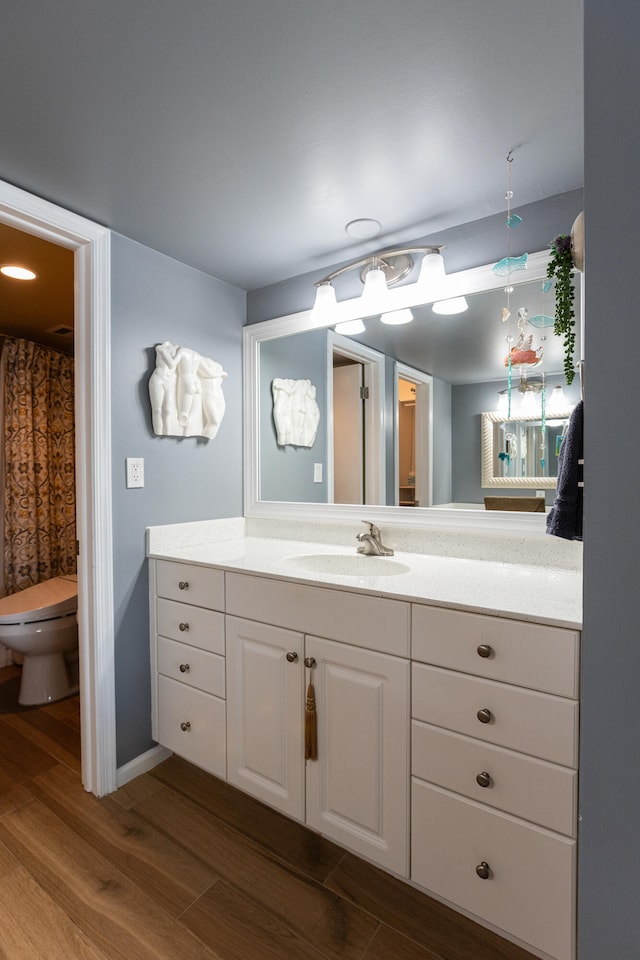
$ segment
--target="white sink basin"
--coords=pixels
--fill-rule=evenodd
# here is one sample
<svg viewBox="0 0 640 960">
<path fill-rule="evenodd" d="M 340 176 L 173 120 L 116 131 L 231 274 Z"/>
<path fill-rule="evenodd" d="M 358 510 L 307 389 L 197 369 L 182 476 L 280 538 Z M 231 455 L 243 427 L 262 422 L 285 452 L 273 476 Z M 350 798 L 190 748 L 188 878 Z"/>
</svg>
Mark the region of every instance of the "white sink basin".
<svg viewBox="0 0 640 960">
<path fill-rule="evenodd" d="M 330 554 L 328 555 L 306 555 L 287 558 L 287 562 L 305 571 L 322 574 L 334 574 L 343 576 L 362 577 L 385 577 L 403 574 L 411 571 L 409 566 L 394 559 L 385 557 L 356 555 L 342 555 Z"/>
</svg>

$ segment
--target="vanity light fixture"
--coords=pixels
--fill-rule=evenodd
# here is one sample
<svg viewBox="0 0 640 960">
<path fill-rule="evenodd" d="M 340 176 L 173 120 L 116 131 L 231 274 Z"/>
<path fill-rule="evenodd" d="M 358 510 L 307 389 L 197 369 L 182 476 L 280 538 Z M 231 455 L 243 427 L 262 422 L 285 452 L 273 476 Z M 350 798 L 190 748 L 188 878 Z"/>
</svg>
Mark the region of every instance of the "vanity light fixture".
<svg viewBox="0 0 640 960">
<path fill-rule="evenodd" d="M 32 280 L 36 279 L 37 275 L 35 272 L 27 268 L 17 265 L 8 264 L 0 267 L 0 273 L 12 279 L 25 280 Z"/>
<path fill-rule="evenodd" d="M 317 290 L 313 311 L 313 319 L 321 319 L 327 323 L 339 321 L 341 303 L 337 303 L 333 281 L 339 276 L 353 270 L 359 270 L 364 289 L 361 298 L 364 317 L 393 311 L 388 288 L 406 278 L 414 267 L 414 254 L 422 255 L 423 260 L 418 281 L 405 288 L 415 293 L 411 298 L 412 305 L 428 302 L 436 295 L 444 293 L 443 287 L 446 277 L 440 245 L 430 245 L 401 248 L 379 252 L 349 263 L 328 274 L 314 284 Z M 406 302 L 397 306 L 407 306 Z"/>
<path fill-rule="evenodd" d="M 361 318 L 353 320 L 342 322 L 335 325 L 335 332 L 342 335 L 354 335 L 365 332 L 365 325 Z"/>
<path fill-rule="evenodd" d="M 384 271 L 374 257 L 373 265 L 366 273 L 362 298 L 364 302 L 373 307 L 374 310 L 383 309 L 387 298 L 388 289 L 387 284 L 387 279 Z"/>
<path fill-rule="evenodd" d="M 445 300 L 435 302 L 432 306 L 432 311 L 437 314 L 442 315 L 453 315 L 461 313 L 468 309 L 468 303 L 465 297 L 456 297 Z"/>
<path fill-rule="evenodd" d="M 381 322 L 388 325 L 402 325 L 411 322 L 414 318 L 413 314 L 409 308 L 398 310 L 381 314 L 380 319 Z"/>
</svg>

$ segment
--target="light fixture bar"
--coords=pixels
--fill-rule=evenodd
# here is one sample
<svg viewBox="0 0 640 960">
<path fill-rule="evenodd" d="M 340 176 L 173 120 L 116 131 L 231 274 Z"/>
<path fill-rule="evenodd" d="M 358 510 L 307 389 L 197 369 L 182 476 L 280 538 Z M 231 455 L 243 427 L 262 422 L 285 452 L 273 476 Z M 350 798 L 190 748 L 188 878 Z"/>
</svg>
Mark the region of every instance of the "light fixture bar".
<svg viewBox="0 0 640 960">
<path fill-rule="evenodd" d="M 396 248 L 379 252 L 362 258 L 337 269 L 314 283 L 314 286 L 318 287 L 324 284 L 329 283 L 337 277 L 351 270 L 374 263 L 383 268 L 386 259 L 414 253 L 439 253 L 446 247 L 443 245 L 434 245 Z"/>
</svg>

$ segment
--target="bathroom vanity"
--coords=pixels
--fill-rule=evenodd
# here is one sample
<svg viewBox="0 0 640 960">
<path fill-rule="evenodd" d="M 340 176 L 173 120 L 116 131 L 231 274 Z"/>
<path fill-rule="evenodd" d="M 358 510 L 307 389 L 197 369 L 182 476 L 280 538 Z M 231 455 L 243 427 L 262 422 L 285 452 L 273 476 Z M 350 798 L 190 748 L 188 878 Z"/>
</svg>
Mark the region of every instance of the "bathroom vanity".
<svg viewBox="0 0 640 960">
<path fill-rule="evenodd" d="M 578 736 L 580 575 L 576 568 L 505 562 L 510 549 L 505 540 L 495 545 L 497 559 L 453 556 L 437 543 L 433 553 L 397 549 L 394 558 L 356 556 L 354 546 L 257 536 L 245 520 L 230 520 L 149 530 L 153 736 L 160 744 L 528 948 L 539 956 L 570 960 L 574 957 Z M 316 691 L 318 759 L 304 760 L 305 695 L 310 679 Z"/>
</svg>

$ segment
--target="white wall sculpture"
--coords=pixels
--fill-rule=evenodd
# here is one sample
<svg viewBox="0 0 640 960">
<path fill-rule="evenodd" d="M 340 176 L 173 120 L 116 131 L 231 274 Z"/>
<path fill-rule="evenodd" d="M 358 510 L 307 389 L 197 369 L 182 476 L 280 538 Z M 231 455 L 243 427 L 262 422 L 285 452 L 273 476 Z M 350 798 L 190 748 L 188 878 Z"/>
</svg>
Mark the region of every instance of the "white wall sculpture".
<svg viewBox="0 0 640 960">
<path fill-rule="evenodd" d="M 316 399 L 316 387 L 308 380 L 297 380 L 276 378 L 272 382 L 272 389 L 277 442 L 279 446 L 290 445 L 311 447 L 315 441 L 320 414 Z"/>
<path fill-rule="evenodd" d="M 201 436 L 211 439 L 216 436 L 225 412 L 225 402 L 221 382 L 227 375 L 220 364 L 209 358 L 203 357 L 194 350 L 166 342 L 156 346 L 156 366 L 149 381 L 149 392 L 151 404 L 153 430 L 156 435 L 185 437 L 192 436 Z"/>
</svg>

